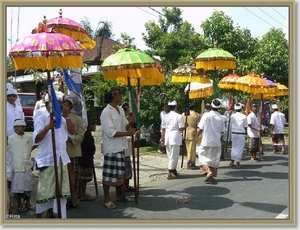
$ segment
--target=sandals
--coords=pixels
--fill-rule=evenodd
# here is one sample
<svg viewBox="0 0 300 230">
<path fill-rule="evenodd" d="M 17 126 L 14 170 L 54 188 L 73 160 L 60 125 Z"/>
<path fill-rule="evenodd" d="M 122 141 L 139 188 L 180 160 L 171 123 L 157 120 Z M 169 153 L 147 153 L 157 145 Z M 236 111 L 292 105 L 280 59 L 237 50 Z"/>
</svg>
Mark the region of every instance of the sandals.
<svg viewBox="0 0 300 230">
<path fill-rule="evenodd" d="M 176 176 L 172 174 L 168 174 L 167 176 L 167 180 L 171 180 L 176 178 Z"/>
<path fill-rule="evenodd" d="M 230 166 L 234 166 L 234 163 L 232 162 L 229 163 Z"/>
<path fill-rule="evenodd" d="M 92 201 L 96 199 L 93 197 L 91 197 L 87 195 L 86 196 L 85 198 L 83 197 L 80 198 L 80 201 Z"/>
<path fill-rule="evenodd" d="M 103 203 L 103 207 L 104 206 L 109 209 L 115 209 L 116 207 L 116 206 L 112 201 L 108 201 L 110 202 Z"/>
<path fill-rule="evenodd" d="M 119 200 L 120 199 L 116 199 L 117 202 L 133 202 L 134 200 L 135 199 L 125 196 L 124 198 Z"/>
</svg>

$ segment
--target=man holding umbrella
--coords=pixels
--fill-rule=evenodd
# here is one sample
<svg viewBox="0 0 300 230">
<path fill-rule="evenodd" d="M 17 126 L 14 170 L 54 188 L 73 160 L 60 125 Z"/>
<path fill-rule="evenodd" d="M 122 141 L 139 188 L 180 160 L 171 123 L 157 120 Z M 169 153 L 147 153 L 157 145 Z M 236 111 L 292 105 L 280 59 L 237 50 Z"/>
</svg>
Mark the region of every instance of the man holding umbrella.
<svg viewBox="0 0 300 230">
<path fill-rule="evenodd" d="M 105 102 L 107 105 L 102 112 L 100 117 L 102 130 L 102 140 L 103 146 L 104 160 L 102 176 L 102 182 L 103 186 L 104 198 L 103 205 L 108 208 L 113 210 L 117 206 L 112 202 L 110 198 L 109 193 L 110 186 L 116 187 L 116 200 L 126 202 L 133 201 L 133 199 L 125 196 L 124 187 L 124 171 L 125 167 L 124 154 L 124 149 L 128 148 L 127 136 L 134 136 L 136 132 L 132 126 L 135 121 L 135 117 L 134 114 L 130 117 L 128 122 L 123 109 L 119 105 L 122 100 L 122 95 L 123 91 L 121 87 L 113 87 L 105 94 Z"/>
<path fill-rule="evenodd" d="M 66 218 L 66 208 L 67 200 L 70 196 L 69 178 L 67 166 L 70 160 L 66 150 L 66 142 L 69 135 L 73 136 L 76 132 L 74 125 L 69 117 L 61 117 L 61 122 L 60 127 L 54 129 L 56 120 L 50 118 L 50 114 L 47 109 L 38 116 L 34 122 L 34 128 L 33 137 L 34 143 L 39 144 L 39 150 L 35 158 L 36 163 L 36 167 L 39 171 L 39 178 L 36 199 L 36 208 L 37 218 L 42 218 L 43 212 L 47 210 L 46 217 L 51 218 L 55 217 L 52 212 L 59 213 L 58 209 L 56 193 L 56 186 L 54 164 L 57 164 L 59 176 L 60 194 L 61 218 Z M 54 130 L 56 141 L 56 147 L 57 163 L 54 160 L 53 155 L 52 130 Z M 57 95 L 58 101 L 63 99 Z"/>
</svg>

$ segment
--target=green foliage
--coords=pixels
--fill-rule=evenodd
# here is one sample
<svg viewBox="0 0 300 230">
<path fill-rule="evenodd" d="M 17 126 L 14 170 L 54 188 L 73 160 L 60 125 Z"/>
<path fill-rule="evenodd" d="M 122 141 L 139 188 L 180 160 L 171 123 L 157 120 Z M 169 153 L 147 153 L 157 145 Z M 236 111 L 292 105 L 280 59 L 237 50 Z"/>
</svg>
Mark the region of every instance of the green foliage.
<svg viewBox="0 0 300 230">
<path fill-rule="evenodd" d="M 285 35 L 281 29 L 276 29 L 272 28 L 271 30 L 264 35 L 258 44 L 257 54 L 254 58 L 254 62 L 257 63 L 257 68 L 258 73 L 263 73 L 267 78 L 271 80 L 275 80 L 285 85 L 288 85 L 289 66 L 289 49 L 288 42 L 285 37 Z"/>
</svg>

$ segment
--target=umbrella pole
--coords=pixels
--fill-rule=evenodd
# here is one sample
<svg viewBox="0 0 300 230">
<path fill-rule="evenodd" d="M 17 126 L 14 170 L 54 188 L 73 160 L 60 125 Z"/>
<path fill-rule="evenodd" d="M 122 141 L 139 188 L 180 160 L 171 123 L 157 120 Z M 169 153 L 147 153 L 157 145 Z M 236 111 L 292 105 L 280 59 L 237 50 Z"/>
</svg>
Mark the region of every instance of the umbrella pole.
<svg viewBox="0 0 300 230">
<path fill-rule="evenodd" d="M 185 153 L 187 153 L 186 145 L 185 143 L 186 135 L 186 131 L 185 129 L 182 143 L 182 153 L 181 168 L 183 168 L 184 158 Z M 185 127 L 187 126 L 187 122 L 189 113 L 189 107 L 188 103 L 184 103 L 186 104 L 185 107 L 186 107 L 185 110 Z M 189 102 L 189 98 L 190 86 L 190 81 L 188 85 L 188 91 L 187 89 L 186 96 L 188 97 L 187 102 Z"/>
<path fill-rule="evenodd" d="M 259 134 L 259 153 L 258 162 L 262 161 L 261 160 L 262 149 L 262 145 L 261 132 Z M 263 103 L 262 105 L 263 101 L 263 93 L 261 93 L 261 104 L 260 119 L 260 127 L 259 127 L 261 130 L 262 122 L 262 113 L 263 115 L 262 107 Z"/>
<path fill-rule="evenodd" d="M 54 128 L 55 127 L 51 128 L 52 141 L 53 153 L 54 166 L 55 180 L 55 191 L 57 203 L 58 215 L 59 218 L 61 218 L 61 210 L 60 193 L 59 183 L 58 174 L 57 157 L 56 153 L 56 149 L 55 136 Z M 50 116 L 50 120 L 53 120 L 53 112 L 51 107 Z M 51 71 L 47 70 L 47 76 L 49 82 L 50 80 L 50 72 Z M 52 91 L 48 90 L 48 93 L 51 94 L 50 92 Z"/>
<path fill-rule="evenodd" d="M 134 181 L 134 186 L 135 200 L 135 204 L 139 203 L 138 202 L 138 198 L 137 200 L 138 195 L 137 186 L 136 170 L 135 157 L 135 149 L 134 142 L 135 144 L 134 137 L 133 135 L 132 137 L 132 155 L 133 165 Z M 130 104 L 129 102 L 130 109 L 132 109 L 131 102 L 131 96 L 130 83 L 130 79 L 128 76 L 128 82 L 129 96 L 129 100 Z M 132 112 L 131 110 L 130 112 Z"/>
<path fill-rule="evenodd" d="M 231 120 L 232 110 L 232 105 L 231 103 L 231 108 L 230 108 L 231 110 L 229 114 L 229 117 L 227 130 L 227 134 L 225 146 L 225 154 L 227 155 L 228 140 L 229 138 L 229 132 Z M 230 97 L 232 101 L 233 99 L 232 100 L 233 96 L 233 89 L 231 92 L 231 97 Z"/>
<path fill-rule="evenodd" d="M 136 146 L 137 150 L 137 196 L 139 196 L 139 153 L 140 141 L 140 137 L 138 137 L 137 140 L 137 148 Z M 139 106 L 140 100 L 139 102 L 140 90 L 140 78 L 138 78 L 137 94 L 137 102 L 138 106 L 137 107 L 138 113 L 140 112 L 140 108 Z M 137 127 L 137 129 L 140 129 L 140 127 Z"/>
</svg>

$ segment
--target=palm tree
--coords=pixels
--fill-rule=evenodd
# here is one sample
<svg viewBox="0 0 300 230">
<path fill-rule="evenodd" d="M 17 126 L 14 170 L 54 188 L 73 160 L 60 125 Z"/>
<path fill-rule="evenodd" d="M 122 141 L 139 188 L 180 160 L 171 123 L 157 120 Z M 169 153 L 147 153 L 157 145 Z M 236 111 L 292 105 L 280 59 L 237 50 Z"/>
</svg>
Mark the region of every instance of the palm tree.
<svg viewBox="0 0 300 230">
<path fill-rule="evenodd" d="M 88 18 L 86 17 L 80 22 L 83 26 L 88 32 L 91 38 L 92 37 L 94 39 L 102 36 L 106 38 L 113 38 L 114 36 L 114 34 L 112 32 L 112 23 L 107 21 L 99 21 L 96 30 L 95 28 L 95 32 L 91 27 L 91 24 Z"/>
</svg>

